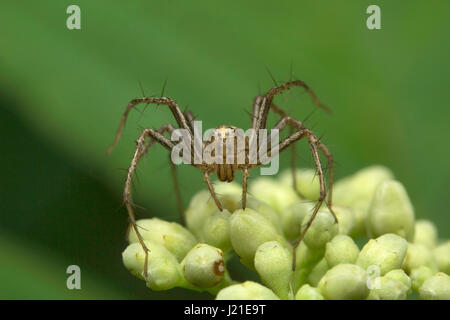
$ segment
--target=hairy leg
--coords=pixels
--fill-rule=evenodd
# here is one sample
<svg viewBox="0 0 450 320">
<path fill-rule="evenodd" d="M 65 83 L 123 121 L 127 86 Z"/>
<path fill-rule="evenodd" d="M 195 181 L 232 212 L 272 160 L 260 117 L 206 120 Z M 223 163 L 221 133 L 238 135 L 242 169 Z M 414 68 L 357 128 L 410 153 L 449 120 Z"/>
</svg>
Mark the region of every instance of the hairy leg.
<svg viewBox="0 0 450 320">
<path fill-rule="evenodd" d="M 269 90 L 262 98 L 261 105 L 255 126 L 257 130 L 266 128 L 267 118 L 269 110 L 272 108 L 272 101 L 275 96 L 292 87 L 295 86 L 304 88 L 311 98 L 316 106 L 330 113 L 330 109 L 321 103 L 313 91 L 309 87 L 306 83 L 300 80 L 296 80 L 287 82 L 279 86 L 276 86 Z"/>
<path fill-rule="evenodd" d="M 291 128 L 290 134 L 292 135 L 297 127 L 297 129 L 303 128 L 303 124 L 301 122 L 295 123 L 292 121 L 287 121 L 288 118 L 290 118 L 286 112 L 272 103 L 270 108 L 275 112 L 282 116 L 282 119 L 275 125 L 274 129 L 278 129 L 280 132 L 289 124 Z M 297 186 L 296 163 L 296 156 L 295 143 L 291 143 L 291 162 L 292 184 L 293 188 L 295 192 L 300 198 L 304 198 L 304 195 L 298 190 Z"/>
<path fill-rule="evenodd" d="M 215 192 L 209 176 L 210 172 L 206 170 L 204 173 L 203 177 L 208 187 L 208 189 L 216 205 L 221 212 L 223 209 L 223 208 L 220 202 L 217 197 L 216 193 Z"/>
<path fill-rule="evenodd" d="M 171 169 L 171 173 L 176 197 L 177 201 L 177 206 L 183 225 L 185 221 L 184 216 L 184 212 L 182 203 L 182 199 L 177 176 L 177 172 L 175 164 L 171 161 L 171 154 L 169 154 L 169 162 Z M 167 124 L 156 131 L 163 134 L 167 131 L 170 135 L 176 129 L 170 124 Z M 145 156 L 148 150 L 156 141 L 155 139 L 151 138 L 144 147 L 140 156 L 141 157 Z"/>
<path fill-rule="evenodd" d="M 143 249 L 145 253 L 144 270 L 144 277 L 147 278 L 148 258 L 148 254 L 149 250 L 145 244 L 137 226 L 133 209 L 133 205 L 131 193 L 133 175 L 139 161 L 142 157 L 145 146 L 145 140 L 148 136 L 153 139 L 162 145 L 170 151 L 173 147 L 173 143 L 157 131 L 152 129 L 144 129 L 140 135 L 137 141 L 137 146 L 134 155 L 127 173 L 126 181 L 124 190 L 123 195 L 123 199 L 128 212 L 129 218 L 133 228 Z"/>
<path fill-rule="evenodd" d="M 281 119 L 277 126 L 281 127 L 291 123 L 297 127 L 299 131 L 297 131 L 282 141 L 279 146 L 279 152 L 281 152 L 297 141 L 304 137 L 308 139 L 309 144 L 319 178 L 320 188 L 320 194 L 311 217 L 305 226 L 299 237 L 294 244 L 293 251 L 293 258 L 292 269 L 295 270 L 296 262 L 296 250 L 306 233 L 310 227 L 318 212 L 326 196 L 326 191 L 323 171 L 318 151 L 318 147 L 321 143 L 318 138 L 314 135 L 312 131 L 306 128 L 302 127 L 302 125 L 299 121 L 286 116 L 285 118 Z M 338 221 L 330 206 L 329 208 L 334 217 L 336 222 Z"/>
<path fill-rule="evenodd" d="M 243 177 L 242 188 L 243 186 L 242 193 L 242 207 L 245 211 L 246 206 L 247 190 L 248 181 L 249 175 L 249 168 L 247 167 L 245 167 L 243 171 Z"/>
<path fill-rule="evenodd" d="M 119 142 L 123 128 L 124 128 L 129 112 L 137 105 L 141 103 L 153 104 L 160 105 L 167 105 L 170 109 L 174 116 L 180 128 L 186 129 L 192 135 L 191 129 L 187 121 L 185 116 L 178 105 L 173 99 L 165 97 L 156 98 L 154 97 L 145 97 L 134 99 L 130 101 L 126 108 L 125 112 L 124 112 L 113 142 L 108 149 L 107 152 L 109 154 L 117 143 Z"/>
</svg>

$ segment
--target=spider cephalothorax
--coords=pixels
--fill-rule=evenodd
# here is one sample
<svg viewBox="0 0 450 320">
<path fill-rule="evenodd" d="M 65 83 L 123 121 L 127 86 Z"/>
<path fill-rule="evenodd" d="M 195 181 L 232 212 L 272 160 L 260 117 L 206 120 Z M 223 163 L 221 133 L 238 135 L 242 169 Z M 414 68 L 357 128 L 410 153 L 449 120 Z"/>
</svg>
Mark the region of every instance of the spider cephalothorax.
<svg viewBox="0 0 450 320">
<path fill-rule="evenodd" d="M 288 126 L 291 128 L 291 134 L 276 145 L 269 143 L 267 153 L 270 157 L 275 149 L 280 153 L 291 146 L 292 150 L 292 167 L 294 192 L 301 196 L 296 186 L 294 143 L 303 138 L 307 139 L 312 153 L 320 184 L 320 194 L 312 215 L 294 245 L 293 268 L 295 268 L 295 250 L 309 228 L 326 196 L 324 176 L 319 156 L 319 150 L 327 158 L 329 174 L 329 189 L 327 205 L 337 223 L 337 219 L 331 207 L 333 175 L 333 158 L 328 149 L 312 131 L 304 126 L 303 123 L 291 117 L 273 103 L 273 98 L 277 95 L 293 86 L 303 87 L 311 97 L 315 105 L 328 111 L 328 108 L 322 105 L 311 89 L 303 81 L 295 80 L 272 88 L 265 95 L 259 95 L 254 99 L 251 128 L 254 133 L 253 140 L 258 141 L 265 137 L 260 135 L 266 128 L 268 114 L 271 109 L 282 117 L 272 128 L 281 131 Z M 242 145 L 238 143 L 237 127 L 222 125 L 215 129 L 210 140 L 202 142 L 202 148 L 207 149 L 217 138 L 221 143 L 221 147 L 210 154 L 214 158 L 218 149 L 222 154 L 216 160 L 208 161 L 201 156 L 202 161 L 192 161 L 190 164 L 200 169 L 203 173 L 204 180 L 218 209 L 222 211 L 222 206 L 215 192 L 209 177 L 215 173 L 219 180 L 230 182 L 234 180 L 236 171 L 243 171 L 242 208 L 246 208 L 247 185 L 249 176 L 249 170 L 262 164 L 259 157 L 252 161 L 251 147 L 253 139 L 246 137 Z M 144 129 L 137 140 L 137 146 L 128 171 L 123 196 L 124 202 L 127 208 L 130 220 L 145 253 L 144 274 L 147 275 L 147 268 L 148 250 L 135 222 L 131 194 L 131 186 L 133 174 L 139 161 L 143 157 L 154 142 L 158 142 L 169 151 L 173 151 L 175 144 L 164 135 L 164 133 L 172 134 L 177 129 L 168 123 L 157 130 L 151 129 Z M 119 140 L 129 112 L 133 108 L 140 103 L 167 105 L 170 109 L 180 129 L 187 133 L 192 147 L 194 143 L 194 126 L 195 120 L 192 114 L 187 111 L 183 112 L 173 99 L 165 97 L 144 97 L 131 100 L 124 113 L 114 141 L 108 151 L 109 153 Z M 183 210 L 173 161 L 169 160 L 174 178 L 175 192 L 181 217 L 184 222 Z M 194 148 L 189 157 L 194 160 L 198 151 Z M 231 150 L 225 147 L 231 138 Z M 226 159 L 233 150 L 232 161 Z"/>
</svg>

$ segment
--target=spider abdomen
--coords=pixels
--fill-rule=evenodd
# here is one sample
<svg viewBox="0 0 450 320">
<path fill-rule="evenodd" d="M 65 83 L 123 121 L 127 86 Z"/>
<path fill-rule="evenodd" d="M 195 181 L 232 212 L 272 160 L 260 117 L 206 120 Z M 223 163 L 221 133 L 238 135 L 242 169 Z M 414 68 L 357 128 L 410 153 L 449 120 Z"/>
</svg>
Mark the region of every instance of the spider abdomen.
<svg viewBox="0 0 450 320">
<path fill-rule="evenodd" d="M 225 181 L 230 182 L 234 180 L 236 165 L 232 164 L 220 164 L 215 166 L 217 166 L 216 170 L 217 174 L 217 175 L 220 181 Z"/>
</svg>

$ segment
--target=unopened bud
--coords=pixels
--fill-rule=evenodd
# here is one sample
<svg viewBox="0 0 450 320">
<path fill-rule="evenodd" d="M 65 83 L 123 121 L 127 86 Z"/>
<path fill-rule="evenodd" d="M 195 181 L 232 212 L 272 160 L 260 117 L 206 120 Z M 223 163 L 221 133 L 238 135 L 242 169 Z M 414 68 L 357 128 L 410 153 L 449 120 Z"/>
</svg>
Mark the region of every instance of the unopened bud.
<svg viewBox="0 0 450 320">
<path fill-rule="evenodd" d="M 178 223 L 169 222 L 156 218 L 150 219 L 143 219 L 136 222 L 139 231 L 144 240 L 147 240 L 164 246 L 168 250 L 174 254 L 178 261 L 181 261 L 187 253 L 197 242 L 194 236 L 186 229 Z M 128 239 L 131 244 L 139 241 L 136 234 L 134 228 L 130 228 Z"/>
<path fill-rule="evenodd" d="M 304 284 L 297 292 L 295 296 L 296 301 L 297 300 L 324 300 L 324 298 L 320 292 L 318 288 L 312 287 L 308 284 Z"/>
<path fill-rule="evenodd" d="M 369 240 L 362 249 L 359 255 L 356 263 L 364 269 L 366 270 L 371 266 L 377 266 L 380 270 L 381 276 L 392 270 L 401 268 L 407 251 L 408 244 L 406 240 L 399 236 L 394 234 L 386 234 L 374 239 Z"/>
<path fill-rule="evenodd" d="M 441 272 L 445 272 L 446 274 L 450 274 L 450 241 L 446 241 L 438 246 L 433 250 L 433 255 L 437 263 L 438 267 Z"/>
<path fill-rule="evenodd" d="M 409 243 L 403 267 L 408 274 L 410 274 L 412 270 L 422 266 L 426 266 L 435 271 L 436 272 L 438 271 L 437 266 L 432 253 L 426 246 L 419 244 L 415 244 Z"/>
<path fill-rule="evenodd" d="M 230 237 L 234 251 L 238 254 L 244 264 L 252 268 L 254 265 L 254 258 L 257 248 L 262 244 L 269 241 L 278 241 L 284 245 L 286 244 L 286 240 L 279 234 L 274 226 L 270 222 L 255 211 L 248 208 L 245 210 L 239 209 L 232 214 L 230 220 Z"/>
<path fill-rule="evenodd" d="M 273 290 L 275 294 L 282 299 L 286 299 L 293 298 L 293 294 L 290 287 L 290 282 L 292 275 L 292 255 L 289 250 L 276 241 L 269 241 L 271 242 L 266 242 L 259 246 L 256 252 L 255 257 L 254 265 L 264 284 Z"/>
<path fill-rule="evenodd" d="M 229 286 L 221 290 L 216 296 L 216 300 L 280 300 L 271 289 L 252 281 L 245 281 L 244 283 Z"/>
<path fill-rule="evenodd" d="M 292 186 L 287 186 L 277 181 L 270 178 L 264 177 L 260 177 L 250 184 L 249 190 L 257 199 L 262 201 L 268 204 L 278 212 L 280 212 L 288 206 L 294 202 L 298 201 L 299 199 Z"/>
<path fill-rule="evenodd" d="M 329 267 L 331 268 L 339 264 L 351 264 L 355 263 L 358 257 L 359 253 L 359 249 L 355 242 L 349 236 L 343 235 L 336 235 L 331 241 L 326 244 L 325 258 Z"/>
<path fill-rule="evenodd" d="M 217 211 L 207 219 L 203 227 L 203 231 L 202 240 L 206 243 L 210 245 L 220 249 L 224 252 L 228 252 L 231 248 L 230 231 L 230 221 L 231 214 L 226 210 L 221 211 L 223 212 Z"/>
<path fill-rule="evenodd" d="M 314 169 L 309 169 L 305 168 L 303 169 L 297 169 L 295 173 L 296 177 L 296 187 L 298 191 L 305 199 L 312 200 L 318 200 L 320 193 L 320 185 L 319 178 Z M 286 169 L 280 176 L 280 180 L 283 184 L 292 188 L 293 186 L 293 175 L 291 169 Z"/>
<path fill-rule="evenodd" d="M 401 282 L 397 280 L 384 276 L 377 280 L 378 286 L 372 289 L 371 290 L 369 295 L 367 299 L 370 300 L 405 300 L 407 296 L 407 292 L 408 290 L 406 286 Z"/>
<path fill-rule="evenodd" d="M 362 300 L 367 298 L 369 291 L 367 284 L 367 273 L 360 267 L 353 264 L 339 264 L 328 271 L 320 281 L 318 286 L 322 295 L 323 295 L 325 299 L 332 300 Z"/>
<path fill-rule="evenodd" d="M 181 268 L 174 255 L 163 246 L 149 241 L 144 242 L 149 250 L 148 254 L 147 283 L 148 287 L 154 290 L 167 290 L 176 286 L 182 282 Z M 128 270 L 134 275 L 141 279 L 145 279 L 143 272 L 144 272 L 145 253 L 140 243 L 136 243 L 129 244 L 122 254 L 123 263 Z"/>
<path fill-rule="evenodd" d="M 426 280 L 434 275 L 435 273 L 432 269 L 426 266 L 420 266 L 420 267 L 413 269 L 410 274 L 411 279 L 412 283 L 412 287 L 415 291 L 419 291 L 420 288 Z"/>
<path fill-rule="evenodd" d="M 331 213 L 327 211 L 318 211 L 318 212 L 310 227 L 307 231 L 305 235 L 303 240 L 308 247 L 312 249 L 324 249 L 326 244 L 338 234 L 338 224 Z M 302 231 L 304 230 L 313 213 L 314 212 L 310 212 L 305 217 L 302 224 Z"/>
<path fill-rule="evenodd" d="M 382 166 L 372 166 L 363 169 L 350 176 L 340 180 L 334 185 L 333 192 L 333 200 L 334 204 L 345 206 L 352 208 L 354 212 L 354 226 L 351 231 L 351 236 L 360 236 L 366 233 L 366 219 L 371 202 L 376 189 L 380 183 L 393 179 L 393 175 L 390 170 Z"/>
<path fill-rule="evenodd" d="M 215 203 L 211 198 L 211 194 L 207 190 L 203 190 L 196 193 L 191 200 L 189 205 L 185 212 L 185 219 L 187 228 L 198 238 L 200 239 L 202 235 L 203 226 L 207 218 L 213 214 L 214 212 L 219 211 Z"/>
<path fill-rule="evenodd" d="M 225 270 L 225 265 L 222 251 L 219 249 L 206 244 L 197 244 L 186 256 L 182 262 L 181 265 L 184 277 L 191 284 L 200 288 L 209 288 L 218 284 L 223 278 Z"/>
<path fill-rule="evenodd" d="M 296 239 L 300 235 L 302 222 L 306 215 L 307 215 L 314 209 L 314 205 L 307 201 L 296 201 L 287 207 L 281 212 L 279 216 L 284 234 L 288 240 L 292 240 Z"/>
<path fill-rule="evenodd" d="M 415 224 L 415 228 L 414 237 L 413 243 L 417 244 L 421 244 L 431 249 L 435 247 L 437 242 L 437 230 L 434 224 L 431 222 L 427 220 L 417 220 Z"/>
<path fill-rule="evenodd" d="M 369 214 L 367 218 L 367 224 L 369 235 L 373 237 L 377 237 L 387 233 L 394 233 L 408 240 L 412 240 L 414 235 L 414 210 L 405 189 L 401 183 L 393 180 L 381 183 L 377 188 L 369 210 Z"/>
<path fill-rule="evenodd" d="M 427 279 L 419 289 L 420 298 L 426 300 L 450 300 L 450 276 L 442 272 L 440 272 Z"/>
</svg>

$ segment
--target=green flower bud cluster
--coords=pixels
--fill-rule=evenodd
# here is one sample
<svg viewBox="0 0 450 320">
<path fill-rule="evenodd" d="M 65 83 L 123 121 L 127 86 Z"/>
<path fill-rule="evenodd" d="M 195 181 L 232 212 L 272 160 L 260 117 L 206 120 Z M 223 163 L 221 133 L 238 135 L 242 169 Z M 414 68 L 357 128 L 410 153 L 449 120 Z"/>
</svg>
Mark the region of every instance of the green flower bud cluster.
<svg viewBox="0 0 450 320">
<path fill-rule="evenodd" d="M 222 300 L 253 299 L 313 300 L 344 299 L 395 300 L 406 299 L 414 292 L 422 299 L 450 299 L 450 241 L 439 240 L 436 226 L 428 220 L 416 220 L 414 209 L 403 185 L 395 180 L 389 169 L 373 165 L 335 183 L 332 212 L 323 204 L 294 252 L 294 244 L 311 219 L 319 193 L 319 182 L 313 170 L 306 169 L 295 172 L 297 193 L 293 188 L 293 174 L 289 169 L 276 177 L 257 178 L 250 183 L 246 209 L 241 208 L 242 188 L 236 183 L 215 183 L 215 190 L 225 210 L 219 211 L 207 190 L 199 191 L 192 199 L 185 213 L 186 227 L 156 218 L 137 221 L 140 232 L 149 250 L 146 277 L 144 273 L 145 253 L 132 227 L 128 236 L 129 245 L 122 254 L 125 267 L 135 276 L 145 281 L 151 290 L 166 290 L 176 287 L 207 292 Z M 231 277 L 238 261 L 251 272 L 255 272 L 261 282 L 250 281 L 236 282 Z M 339 220 L 336 224 L 333 212 Z M 241 279 L 243 274 L 235 274 Z"/>
</svg>

